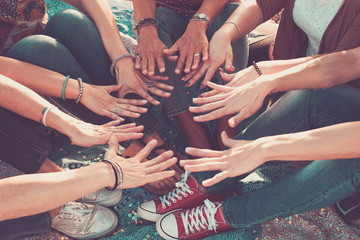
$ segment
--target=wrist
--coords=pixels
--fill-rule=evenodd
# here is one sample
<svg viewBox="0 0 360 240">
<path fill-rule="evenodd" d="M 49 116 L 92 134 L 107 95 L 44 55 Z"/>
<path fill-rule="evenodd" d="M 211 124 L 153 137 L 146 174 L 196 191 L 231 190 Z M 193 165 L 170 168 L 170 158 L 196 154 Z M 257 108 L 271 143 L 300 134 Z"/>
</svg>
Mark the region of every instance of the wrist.
<svg viewBox="0 0 360 240">
<path fill-rule="evenodd" d="M 208 26 L 207 22 L 199 20 L 190 20 L 186 30 L 188 30 L 195 29 L 193 30 L 204 34 L 205 34 L 208 27 Z"/>
<path fill-rule="evenodd" d="M 145 38 L 152 37 L 150 36 L 156 37 L 154 36 L 158 37 L 158 34 L 157 27 L 152 25 L 148 25 L 143 27 L 138 30 L 139 37 L 140 39 Z"/>
<path fill-rule="evenodd" d="M 110 165 L 105 162 L 101 162 L 97 164 L 98 171 L 102 173 L 101 175 L 101 179 L 104 178 L 104 185 L 101 187 L 105 188 L 103 187 L 113 188 L 116 183 L 114 172 L 114 171 Z"/>
</svg>

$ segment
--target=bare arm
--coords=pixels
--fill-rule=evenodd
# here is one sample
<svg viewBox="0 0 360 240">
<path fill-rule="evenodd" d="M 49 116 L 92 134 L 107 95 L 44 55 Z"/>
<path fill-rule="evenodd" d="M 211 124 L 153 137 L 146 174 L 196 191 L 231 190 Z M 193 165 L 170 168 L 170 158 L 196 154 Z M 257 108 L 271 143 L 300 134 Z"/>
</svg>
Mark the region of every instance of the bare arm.
<svg viewBox="0 0 360 240">
<path fill-rule="evenodd" d="M 229 138 L 224 134 L 223 141 L 231 149 L 224 151 L 217 151 L 188 148 L 187 153 L 200 158 L 196 160 L 192 160 L 180 161 L 180 165 L 185 166 L 185 170 L 193 172 L 215 170 L 222 171 L 214 177 L 203 182 L 203 186 L 210 186 L 226 178 L 238 176 L 251 171 L 268 161 L 290 161 L 348 159 L 360 157 L 360 151 L 358 147 L 360 143 L 359 137 L 360 135 L 360 122 L 349 122 L 303 132 L 279 135 L 260 138 L 254 141 L 233 140 Z"/>
</svg>

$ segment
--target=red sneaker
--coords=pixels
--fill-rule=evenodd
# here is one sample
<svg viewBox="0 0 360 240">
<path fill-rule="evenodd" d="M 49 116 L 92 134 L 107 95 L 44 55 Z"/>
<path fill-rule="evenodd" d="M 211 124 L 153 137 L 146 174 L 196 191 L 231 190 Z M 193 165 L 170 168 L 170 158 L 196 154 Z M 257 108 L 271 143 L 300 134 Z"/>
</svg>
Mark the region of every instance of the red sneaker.
<svg viewBox="0 0 360 240">
<path fill-rule="evenodd" d="M 172 213 L 168 213 L 157 221 L 156 226 L 157 231 L 161 237 L 167 240 L 188 239 L 201 239 L 208 236 L 221 232 L 232 229 L 232 228 L 226 221 L 223 215 L 220 202 L 212 203 L 210 200 L 206 199 L 203 205 L 198 207 L 186 210 L 177 211 Z"/>
<path fill-rule="evenodd" d="M 151 221 L 156 221 L 165 214 L 176 210 L 187 209 L 202 205 L 205 199 L 210 199 L 213 201 L 222 201 L 226 198 L 221 195 L 208 194 L 202 193 L 199 189 L 199 185 L 196 181 L 190 174 L 190 172 L 186 171 L 183 178 L 180 182 L 176 183 L 176 188 L 167 194 L 149 201 L 142 204 L 138 207 L 138 215 L 142 218 Z"/>
</svg>

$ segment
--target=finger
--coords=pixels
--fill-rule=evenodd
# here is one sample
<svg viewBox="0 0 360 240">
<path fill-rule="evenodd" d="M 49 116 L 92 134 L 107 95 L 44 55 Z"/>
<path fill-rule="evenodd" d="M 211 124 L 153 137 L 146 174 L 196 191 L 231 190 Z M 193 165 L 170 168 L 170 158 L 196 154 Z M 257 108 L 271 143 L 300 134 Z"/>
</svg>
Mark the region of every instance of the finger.
<svg viewBox="0 0 360 240">
<path fill-rule="evenodd" d="M 120 109 L 122 108 L 118 109 L 117 114 L 119 116 L 129 117 L 136 118 L 140 117 L 140 114 L 136 112 L 129 111 L 125 109 Z"/>
<path fill-rule="evenodd" d="M 204 187 L 208 187 L 220 182 L 228 177 L 228 175 L 227 171 L 223 171 L 225 172 L 221 172 L 217 174 L 212 178 L 206 180 L 202 182 L 202 184 Z"/>
<path fill-rule="evenodd" d="M 228 54 L 226 55 L 225 64 L 225 70 L 231 72 L 235 71 L 235 67 L 233 65 L 233 54 L 231 53 L 232 54 Z"/>
<path fill-rule="evenodd" d="M 126 128 L 127 129 L 122 129 L 118 132 L 125 133 L 136 133 L 142 131 L 144 128 L 144 126 L 142 125 L 138 126 L 137 126 Z"/>
<path fill-rule="evenodd" d="M 196 74 L 196 71 L 191 71 L 191 72 L 185 75 L 181 80 L 186 81 L 187 81 L 191 78 Z"/>
<path fill-rule="evenodd" d="M 108 144 L 108 150 L 105 155 L 104 157 L 105 159 L 109 159 L 113 158 L 117 156 L 118 148 L 118 144 L 116 136 L 112 135 L 111 136 L 109 139 Z"/>
<path fill-rule="evenodd" d="M 135 156 L 135 158 L 139 160 L 141 163 L 157 145 L 157 141 L 155 139 L 153 140 L 152 140 L 145 145 L 143 149 L 138 152 Z"/>
<path fill-rule="evenodd" d="M 140 107 L 128 104 L 119 104 L 120 110 L 122 109 L 137 113 L 143 113 L 147 112 L 147 108 Z"/>
<path fill-rule="evenodd" d="M 153 76 L 155 72 L 155 59 L 153 58 L 149 58 L 148 61 L 148 76 Z"/>
<path fill-rule="evenodd" d="M 115 92 L 116 91 L 120 91 L 120 89 L 124 86 L 120 85 L 110 85 L 112 86 L 107 86 L 106 89 L 108 93 Z"/>
<path fill-rule="evenodd" d="M 204 75 L 208 68 L 208 66 L 209 65 L 205 64 L 203 65 L 198 69 L 190 80 L 186 85 L 186 87 L 188 87 L 192 86 Z"/>
<path fill-rule="evenodd" d="M 101 125 L 103 127 L 108 127 L 115 126 L 121 123 L 121 120 L 114 120 L 116 121 L 111 121 L 105 124 Z"/>
<path fill-rule="evenodd" d="M 181 74 L 183 67 L 185 63 L 185 57 L 186 56 L 180 55 L 180 57 L 177 63 L 177 65 L 175 71 L 176 74 Z"/>
<path fill-rule="evenodd" d="M 149 74 L 148 73 L 148 68 L 147 70 L 148 64 L 148 59 L 144 57 L 140 60 L 142 60 L 141 63 L 142 74 L 145 75 Z"/>
<path fill-rule="evenodd" d="M 150 76 L 148 77 L 152 80 L 156 80 L 167 81 L 169 78 L 166 76 L 157 75 L 154 75 L 150 77 Z"/>
<path fill-rule="evenodd" d="M 163 49 L 163 53 L 168 56 L 172 55 L 179 51 L 179 49 L 177 43 L 176 43 L 168 49 L 164 48 L 166 49 Z"/>
<path fill-rule="evenodd" d="M 226 98 L 227 98 L 227 94 L 218 94 L 210 97 L 194 98 L 193 101 L 195 104 L 201 105 L 214 102 L 220 101 Z"/>
<path fill-rule="evenodd" d="M 158 173 L 154 173 L 150 174 L 145 177 L 145 182 L 148 183 L 160 181 L 167 178 L 172 177 L 175 173 L 175 171 L 173 170 L 168 170 L 170 171 L 165 171 Z"/>
<path fill-rule="evenodd" d="M 207 83 L 211 81 L 214 76 L 216 72 L 217 68 L 211 67 L 210 67 L 206 73 L 203 81 L 200 88 L 203 89 L 207 86 Z"/>
<path fill-rule="evenodd" d="M 165 71 L 166 70 L 164 60 L 162 55 L 161 57 L 157 57 L 156 60 L 159 70 L 160 73 L 164 73 Z"/>
<path fill-rule="evenodd" d="M 220 151 L 205 149 L 201 149 L 197 148 L 187 147 L 185 150 L 187 154 L 197 157 L 220 157 L 224 154 L 222 153 L 224 152 Z"/>
<path fill-rule="evenodd" d="M 160 103 L 160 102 L 156 100 L 148 94 L 145 90 L 141 88 L 138 93 L 139 95 L 149 102 L 154 105 L 159 105 Z"/>
<path fill-rule="evenodd" d="M 195 172 L 212 171 L 221 171 L 226 163 L 220 162 L 211 162 L 207 161 L 199 164 L 189 164 L 184 166 L 184 168 L 186 171 Z"/>
<path fill-rule="evenodd" d="M 202 50 L 202 57 L 203 55 L 202 60 L 202 61 L 206 61 L 208 58 L 208 45 L 206 45 Z"/>
<path fill-rule="evenodd" d="M 149 173 L 154 173 L 164 171 L 166 169 L 167 169 L 172 166 L 177 162 L 177 158 L 173 157 L 173 158 L 168 159 L 162 162 L 147 168 L 146 171 L 146 173 L 151 174 Z"/>
<path fill-rule="evenodd" d="M 233 88 L 226 86 L 218 84 L 211 82 L 207 82 L 207 85 L 211 88 L 215 90 L 217 90 L 223 92 L 229 92 L 233 90 Z"/>
<path fill-rule="evenodd" d="M 224 108 L 220 108 L 220 109 L 213 111 L 207 114 L 194 117 L 194 120 L 197 122 L 204 122 L 213 120 L 218 119 L 229 114 Z"/>
<path fill-rule="evenodd" d="M 140 65 L 141 59 L 141 57 L 139 56 L 135 58 L 135 69 L 139 70 L 140 68 L 141 70 L 141 63 Z"/>
<path fill-rule="evenodd" d="M 130 133 L 114 133 L 114 134 L 116 137 L 118 142 L 126 141 L 128 140 L 139 139 L 143 137 L 145 135 L 142 133 L 137 132 L 134 132 Z"/>
<path fill-rule="evenodd" d="M 239 142 L 239 140 L 235 140 L 231 138 L 227 135 L 226 131 L 224 131 L 221 133 L 221 137 L 223 144 L 224 142 L 224 145 L 231 148 L 233 146 Z"/>
<path fill-rule="evenodd" d="M 187 55 L 185 62 L 184 72 L 187 73 L 189 73 L 191 71 L 191 67 L 193 62 L 193 60 L 195 57 L 195 55 Z M 199 56 L 198 57 L 199 59 Z"/>
<path fill-rule="evenodd" d="M 205 92 L 199 95 L 197 98 L 201 98 L 210 97 L 220 93 L 219 91 L 215 90 L 210 90 L 212 91 Z"/>
<path fill-rule="evenodd" d="M 143 163 L 143 165 L 147 167 L 151 167 L 152 166 L 163 162 L 169 159 L 174 155 L 173 151 L 169 150 L 169 151 L 164 152 L 158 156 L 150 160 Z"/>
<path fill-rule="evenodd" d="M 138 105 L 144 105 L 148 102 L 146 100 L 132 99 L 126 99 L 120 98 L 116 98 L 117 103 L 123 104 Z"/>
<path fill-rule="evenodd" d="M 153 81 L 153 83 L 157 88 L 161 88 L 165 90 L 171 91 L 175 88 L 173 86 L 166 84 L 155 81 Z"/>
<path fill-rule="evenodd" d="M 124 119 L 112 112 L 107 110 L 104 110 L 103 114 L 100 114 L 107 117 L 111 119 L 117 120 L 124 121 Z"/>
<path fill-rule="evenodd" d="M 189 111 L 195 113 L 201 113 L 205 112 L 212 111 L 219 108 L 224 107 L 225 104 L 224 101 L 220 101 L 216 102 L 213 102 L 199 106 L 193 106 L 189 107 Z"/>
<path fill-rule="evenodd" d="M 178 60 L 178 56 L 174 55 L 168 55 L 170 56 L 166 56 L 169 61 L 176 62 Z"/>
<path fill-rule="evenodd" d="M 196 70 L 198 67 L 200 63 L 200 54 L 195 54 L 194 56 L 193 63 L 191 67 L 192 70 Z"/>
<path fill-rule="evenodd" d="M 171 93 L 167 92 L 161 90 L 156 87 L 152 87 L 150 91 L 152 93 L 158 96 L 165 97 L 167 98 L 171 96 Z"/>
<path fill-rule="evenodd" d="M 245 119 L 249 117 L 250 115 L 248 111 L 244 108 L 239 112 L 239 113 L 228 120 L 229 126 L 233 128 L 234 128 Z"/>
<path fill-rule="evenodd" d="M 230 81 L 235 77 L 236 73 L 231 74 L 227 74 L 223 69 L 220 69 L 220 76 L 221 76 L 223 80 L 228 82 Z"/>
</svg>

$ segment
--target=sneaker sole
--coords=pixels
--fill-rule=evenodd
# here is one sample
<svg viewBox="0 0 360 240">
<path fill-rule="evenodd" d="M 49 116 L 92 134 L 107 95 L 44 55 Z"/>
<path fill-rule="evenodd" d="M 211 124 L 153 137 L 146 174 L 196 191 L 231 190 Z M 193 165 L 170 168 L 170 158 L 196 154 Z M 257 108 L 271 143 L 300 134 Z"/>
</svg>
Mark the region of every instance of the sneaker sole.
<svg viewBox="0 0 360 240">
<path fill-rule="evenodd" d="M 177 240 L 180 238 L 174 238 L 168 235 L 162 230 L 161 223 L 163 218 L 160 218 L 156 223 L 156 228 L 157 232 L 159 235 L 161 237 L 166 240 Z M 168 214 L 163 215 L 165 216 Z"/>
<path fill-rule="evenodd" d="M 123 196 L 122 192 L 121 190 L 120 194 L 115 197 L 102 200 L 103 201 L 93 201 L 95 202 L 87 201 L 80 201 L 82 202 L 90 204 L 100 205 L 106 207 L 111 207 L 117 205 L 121 200 Z"/>
<path fill-rule="evenodd" d="M 141 204 L 138 208 L 138 215 L 143 219 L 150 221 L 155 222 L 163 216 L 163 214 L 154 213 L 147 210 L 141 207 Z"/>
</svg>

